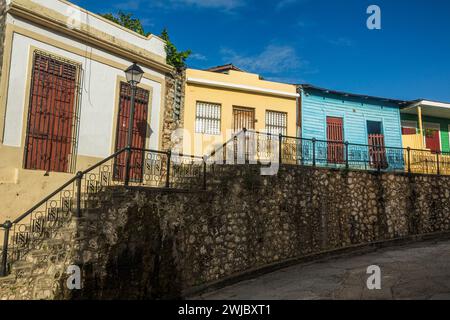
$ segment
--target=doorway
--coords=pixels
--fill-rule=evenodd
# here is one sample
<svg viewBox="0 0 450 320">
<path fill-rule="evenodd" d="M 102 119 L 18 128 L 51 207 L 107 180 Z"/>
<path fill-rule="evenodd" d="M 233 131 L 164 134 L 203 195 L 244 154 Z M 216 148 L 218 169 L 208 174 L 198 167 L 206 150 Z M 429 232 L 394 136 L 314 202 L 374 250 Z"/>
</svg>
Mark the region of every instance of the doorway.
<svg viewBox="0 0 450 320">
<path fill-rule="evenodd" d="M 135 110 L 132 133 L 132 148 L 141 149 L 145 149 L 145 145 L 147 134 L 147 124 L 149 97 L 150 95 L 149 91 L 137 87 L 135 99 Z M 127 147 L 128 130 L 129 126 L 129 120 L 131 109 L 131 87 L 126 82 L 121 82 L 120 87 L 119 112 L 118 113 L 116 139 L 115 152 Z M 145 152 L 133 150 L 131 155 L 130 166 L 130 173 L 129 177 L 131 182 L 141 182 L 143 178 L 143 168 Z M 114 177 L 116 180 L 123 181 L 125 177 L 126 153 L 122 152 L 116 159 L 114 170 Z"/>
<path fill-rule="evenodd" d="M 327 117 L 327 155 L 328 163 L 340 164 L 344 163 L 344 136 L 343 119 L 336 117 Z"/>
<path fill-rule="evenodd" d="M 74 168 L 77 122 L 78 118 L 76 105 L 80 67 L 74 63 L 40 52 L 35 52 L 34 57 L 31 84 L 30 100 L 26 136 L 24 162 L 24 169 L 41 170 L 52 172 L 71 172 Z"/>
<path fill-rule="evenodd" d="M 382 122 L 376 121 L 367 121 L 368 140 L 369 150 L 369 163 L 371 167 L 381 169 L 386 169 L 388 166 L 386 152 L 384 135 L 382 129 Z"/>
<path fill-rule="evenodd" d="M 430 150 L 433 153 L 437 153 L 441 152 L 440 130 L 440 126 L 439 124 L 431 123 L 425 123 L 424 127 L 425 143 L 426 148 Z"/>
</svg>

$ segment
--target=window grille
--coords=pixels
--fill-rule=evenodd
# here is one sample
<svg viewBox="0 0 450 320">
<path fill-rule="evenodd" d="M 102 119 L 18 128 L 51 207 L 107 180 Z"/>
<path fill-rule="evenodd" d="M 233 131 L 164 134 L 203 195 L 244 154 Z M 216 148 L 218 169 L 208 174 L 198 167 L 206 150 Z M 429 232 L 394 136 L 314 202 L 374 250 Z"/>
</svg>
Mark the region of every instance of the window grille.
<svg viewBox="0 0 450 320">
<path fill-rule="evenodd" d="M 279 134 L 286 135 L 287 133 L 287 113 L 282 112 L 268 111 L 266 113 L 266 131 L 269 133 L 278 135 Z"/>
<path fill-rule="evenodd" d="M 219 104 L 215 104 L 202 102 L 198 102 L 196 109 L 196 133 L 200 133 L 212 135 L 219 135 L 221 131 L 221 107 Z"/>
</svg>

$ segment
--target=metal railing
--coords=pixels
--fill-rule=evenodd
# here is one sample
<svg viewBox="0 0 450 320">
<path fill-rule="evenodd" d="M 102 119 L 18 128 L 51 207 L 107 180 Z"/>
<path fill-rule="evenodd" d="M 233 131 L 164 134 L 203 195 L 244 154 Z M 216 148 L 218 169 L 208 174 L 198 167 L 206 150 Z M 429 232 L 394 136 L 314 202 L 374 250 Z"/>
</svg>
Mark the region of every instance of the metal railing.
<svg viewBox="0 0 450 320">
<path fill-rule="evenodd" d="M 310 139 L 279 135 L 244 129 L 206 158 L 208 161 L 214 160 L 225 163 L 267 163 L 275 160 L 280 164 L 286 164 L 343 169 L 391 172 L 401 172 L 442 175 L 450 175 L 450 153 L 436 152 L 410 148 L 390 147 L 379 145 L 360 144 L 338 141 L 330 141 L 315 139 Z"/>
<path fill-rule="evenodd" d="M 160 188 L 206 189 L 206 163 L 202 157 L 146 149 L 124 148 L 89 168 L 83 171 L 78 172 L 75 176 L 16 219 L 12 221 L 7 221 L 0 225 L 0 230 L 3 230 L 3 243 L 0 261 L 0 276 L 8 275 L 11 264 L 21 259 L 29 252 L 40 245 L 43 240 L 51 237 L 53 233 L 70 220 L 73 213 L 81 218 L 83 209 L 88 208 L 89 202 L 95 194 L 110 186 L 134 186 Z"/>
</svg>

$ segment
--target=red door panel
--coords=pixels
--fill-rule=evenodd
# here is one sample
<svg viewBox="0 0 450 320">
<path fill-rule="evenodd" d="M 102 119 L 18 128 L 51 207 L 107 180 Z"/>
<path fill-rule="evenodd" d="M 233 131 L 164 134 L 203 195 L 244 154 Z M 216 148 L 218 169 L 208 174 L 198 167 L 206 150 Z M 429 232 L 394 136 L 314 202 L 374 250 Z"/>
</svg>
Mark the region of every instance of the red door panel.
<svg viewBox="0 0 450 320">
<path fill-rule="evenodd" d="M 149 91 L 139 88 L 136 90 L 135 106 L 135 110 L 132 133 L 132 147 L 138 149 L 144 150 L 147 133 L 147 124 L 149 95 Z M 126 147 L 128 134 L 129 120 L 131 109 L 131 87 L 126 83 L 121 83 L 120 90 L 120 100 L 116 139 L 116 152 Z M 143 180 L 144 151 L 133 151 L 131 155 L 130 170 L 130 181 L 138 182 Z M 122 153 L 117 157 L 115 169 L 115 179 L 123 181 L 125 176 L 126 153 Z"/>
<path fill-rule="evenodd" d="M 384 134 L 369 134 L 368 137 L 369 150 L 370 164 L 372 167 L 377 168 L 386 169 L 388 166 L 384 137 Z"/>
<path fill-rule="evenodd" d="M 328 146 L 327 144 L 328 162 L 331 163 L 343 163 L 345 159 L 344 158 L 344 141 L 343 122 L 343 118 L 331 117 L 327 117 L 327 134 Z"/>
<path fill-rule="evenodd" d="M 426 145 L 427 149 L 429 149 L 433 152 L 436 153 L 441 151 L 440 142 L 440 137 L 439 130 L 435 129 L 426 129 L 425 135 Z"/>
<path fill-rule="evenodd" d="M 77 83 L 77 66 L 42 54 L 36 54 L 34 60 L 27 131 L 25 161 L 25 168 L 58 172 L 70 172 L 70 158 L 74 141 L 73 133 L 75 124 L 75 99 Z"/>
</svg>

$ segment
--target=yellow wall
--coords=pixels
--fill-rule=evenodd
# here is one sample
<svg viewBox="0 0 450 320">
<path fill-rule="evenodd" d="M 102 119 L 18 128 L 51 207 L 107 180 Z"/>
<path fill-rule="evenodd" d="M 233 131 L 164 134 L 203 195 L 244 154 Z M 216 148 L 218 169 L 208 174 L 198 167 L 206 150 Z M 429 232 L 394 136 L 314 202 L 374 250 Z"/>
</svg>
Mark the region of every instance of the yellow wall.
<svg viewBox="0 0 450 320">
<path fill-rule="evenodd" d="M 404 148 L 420 149 L 424 149 L 423 136 L 420 134 L 417 134 L 413 135 L 402 135 L 403 145 Z"/>
<path fill-rule="evenodd" d="M 22 168 L 23 154 L 23 148 L 19 148 L 0 145 L 0 154 L 1 158 L 0 167 L 0 223 L 3 223 L 6 219 L 13 220 L 29 209 L 35 204 L 54 191 L 69 180 L 74 177 L 74 173 L 61 173 L 51 172 L 45 176 L 45 171 L 37 170 L 26 170 Z M 83 156 L 77 156 L 76 171 L 83 170 L 101 161 L 103 159 Z"/>
<path fill-rule="evenodd" d="M 253 74 L 235 71 L 230 71 L 229 74 L 225 74 L 189 69 L 187 69 L 187 78 L 184 117 L 184 128 L 189 132 L 191 137 L 190 141 L 184 137 L 184 152 L 200 156 L 202 156 L 209 153 L 211 148 L 222 144 L 230 138 L 226 134 L 228 130 L 233 130 L 233 106 L 251 108 L 255 109 L 255 129 L 260 131 L 265 129 L 266 110 L 283 112 L 287 113 L 287 134 L 290 136 L 296 136 L 296 87 L 292 85 L 261 80 L 257 74 Z M 208 135 L 195 133 L 196 107 L 197 102 L 207 102 L 221 105 L 221 135 Z M 290 97 L 286 97 L 281 94 L 273 94 L 258 92 L 255 88 L 278 91 L 291 95 Z M 231 89 L 227 87 L 219 87 L 216 83 L 224 83 L 232 85 L 245 86 L 241 89 Z M 211 85 L 192 83 L 189 79 L 198 79 L 215 82 Z M 201 141 L 202 148 L 200 147 L 194 148 L 195 141 Z"/>
</svg>

